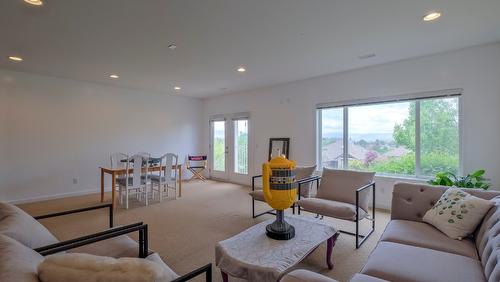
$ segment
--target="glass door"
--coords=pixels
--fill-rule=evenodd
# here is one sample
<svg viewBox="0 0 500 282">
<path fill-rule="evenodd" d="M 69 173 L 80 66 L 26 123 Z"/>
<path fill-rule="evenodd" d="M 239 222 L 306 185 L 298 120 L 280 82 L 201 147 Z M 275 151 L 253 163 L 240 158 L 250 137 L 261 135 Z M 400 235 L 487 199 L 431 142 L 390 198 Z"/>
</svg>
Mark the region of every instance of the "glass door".
<svg viewBox="0 0 500 282">
<path fill-rule="evenodd" d="M 249 179 L 250 165 L 250 156 L 249 117 L 235 117 L 235 115 L 224 115 L 224 119 L 219 118 L 210 122 L 211 126 L 210 151 L 211 177 L 215 179 L 225 180 L 238 183 L 243 183 L 247 184 Z"/>
<path fill-rule="evenodd" d="M 211 140 L 210 144 L 211 158 L 211 177 L 224 180 L 228 179 L 227 161 L 228 153 L 228 145 L 226 141 L 226 120 L 216 120 L 211 122 Z"/>
<path fill-rule="evenodd" d="M 233 142 L 233 148 L 231 156 L 232 156 L 233 167 L 229 176 L 232 182 L 236 182 L 243 183 L 248 178 L 249 168 L 249 122 L 248 118 L 243 118 L 239 119 L 233 120 L 232 136 Z"/>
</svg>

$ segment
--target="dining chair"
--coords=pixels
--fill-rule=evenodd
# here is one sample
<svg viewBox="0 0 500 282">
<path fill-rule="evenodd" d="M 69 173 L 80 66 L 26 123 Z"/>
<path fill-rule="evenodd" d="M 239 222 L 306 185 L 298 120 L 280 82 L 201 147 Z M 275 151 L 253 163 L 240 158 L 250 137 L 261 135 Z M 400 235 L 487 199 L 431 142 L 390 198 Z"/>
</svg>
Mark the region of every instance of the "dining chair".
<svg viewBox="0 0 500 282">
<path fill-rule="evenodd" d="M 156 190 L 158 193 L 160 203 L 164 197 L 163 193 L 166 192 L 166 196 L 168 199 L 168 192 L 171 188 L 174 192 L 174 199 L 178 198 L 177 197 L 177 175 L 178 155 L 171 153 L 167 153 L 160 157 L 160 160 L 159 164 L 160 168 L 165 167 L 164 169 L 160 169 L 159 173 L 152 173 L 150 176 L 152 195 L 153 193 L 153 199 Z M 154 189 L 157 188 L 157 190 Z"/>
<path fill-rule="evenodd" d="M 127 159 L 126 166 L 126 177 L 123 179 L 117 179 L 117 182 L 120 187 L 119 195 L 120 199 L 120 204 L 124 205 L 123 204 L 123 192 L 125 192 L 125 208 L 128 209 L 129 205 L 129 196 L 130 192 L 134 192 L 138 200 L 140 201 L 144 198 L 145 205 L 148 205 L 148 191 L 147 187 L 149 183 L 148 175 L 149 167 L 149 161 L 150 157 L 146 154 L 136 154 L 131 157 Z"/>
<path fill-rule="evenodd" d="M 110 155 L 110 162 L 111 168 L 115 169 L 118 168 L 125 168 L 127 163 L 122 160 L 127 160 L 129 156 L 127 154 L 119 152 L 115 152 Z"/>
<path fill-rule="evenodd" d="M 123 153 L 119 152 L 115 152 L 115 153 L 110 154 L 110 164 L 112 169 L 125 169 L 126 167 L 126 161 L 129 157 L 128 154 Z M 116 176 L 116 179 L 125 179 L 126 175 L 118 175 L 120 176 Z M 115 186 L 111 188 L 119 191 L 120 188 L 117 182 Z"/>
</svg>

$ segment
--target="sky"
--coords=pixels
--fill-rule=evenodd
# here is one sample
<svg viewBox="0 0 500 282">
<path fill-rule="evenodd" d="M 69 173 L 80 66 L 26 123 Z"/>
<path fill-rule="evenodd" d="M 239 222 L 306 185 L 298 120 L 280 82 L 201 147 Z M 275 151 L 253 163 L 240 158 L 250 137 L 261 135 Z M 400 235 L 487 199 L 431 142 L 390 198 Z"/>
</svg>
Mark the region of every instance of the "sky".
<svg viewBox="0 0 500 282">
<path fill-rule="evenodd" d="M 349 107 L 348 113 L 349 117 L 349 136 L 353 139 L 364 139 L 368 141 L 372 139 L 392 139 L 392 135 L 395 124 L 401 124 L 408 115 L 410 102 L 401 102 L 399 103 L 393 103 L 373 105 Z M 323 110 L 322 115 L 323 120 L 322 125 L 323 137 L 342 137 L 342 108 L 331 109 Z"/>
</svg>

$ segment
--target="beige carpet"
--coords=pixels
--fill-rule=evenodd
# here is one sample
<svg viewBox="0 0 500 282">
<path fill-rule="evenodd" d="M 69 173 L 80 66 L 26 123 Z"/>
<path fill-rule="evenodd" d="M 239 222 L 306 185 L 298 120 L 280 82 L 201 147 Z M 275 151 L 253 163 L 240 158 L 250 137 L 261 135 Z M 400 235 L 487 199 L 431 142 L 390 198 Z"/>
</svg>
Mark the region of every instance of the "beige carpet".
<svg viewBox="0 0 500 282">
<path fill-rule="evenodd" d="M 268 214 L 253 220 L 251 216 L 251 198 L 247 193 L 250 188 L 239 185 L 212 181 L 183 183 L 183 198 L 142 206 L 136 203 L 128 210 L 118 207 L 115 217 L 115 224 L 127 224 L 141 221 L 149 225 L 150 247 L 159 253 L 167 264 L 179 274 L 184 274 L 195 268 L 210 262 L 214 263 L 214 247 L 216 242 L 230 237 L 257 223 L 272 217 Z M 348 281 L 352 275 L 360 270 L 372 250 L 389 219 L 389 213 L 381 211 L 376 213 L 377 221 L 377 230 L 357 251 L 354 246 L 354 237 L 341 233 L 333 252 L 334 269 L 329 271 L 325 264 L 326 244 L 321 246 L 298 266 L 321 273 L 341 281 Z M 102 210 L 76 215 L 66 216 L 56 219 L 47 219 L 42 221 L 58 238 L 63 240 L 91 233 L 107 227 L 107 211 Z M 19 206 L 34 216 L 41 214 L 86 206 L 99 203 L 99 195 L 91 195 L 24 204 Z M 341 229 L 353 230 L 354 224 L 327 219 Z M 214 264 L 214 281 L 221 281 L 220 273 Z M 265 210 L 264 203 L 258 203 L 257 210 Z M 363 223 L 368 228 L 369 221 Z M 307 213 L 303 216 L 313 216 Z"/>
</svg>

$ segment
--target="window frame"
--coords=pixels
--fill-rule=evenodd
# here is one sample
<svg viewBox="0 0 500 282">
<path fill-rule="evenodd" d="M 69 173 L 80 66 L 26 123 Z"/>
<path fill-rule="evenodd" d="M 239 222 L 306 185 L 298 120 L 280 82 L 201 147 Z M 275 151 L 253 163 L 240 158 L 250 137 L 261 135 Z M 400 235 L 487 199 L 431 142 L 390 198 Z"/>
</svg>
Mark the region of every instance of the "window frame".
<svg viewBox="0 0 500 282">
<path fill-rule="evenodd" d="M 425 92 L 381 98 L 349 101 L 317 104 L 316 109 L 316 161 L 319 171 L 323 170 L 322 161 L 322 110 L 336 108 L 342 108 L 343 112 L 343 165 L 343 169 L 349 170 L 348 161 L 348 143 L 349 130 L 348 126 L 349 118 L 349 107 L 368 105 L 385 104 L 395 103 L 404 101 L 411 102 L 415 102 L 415 175 L 407 175 L 383 173 L 377 173 L 375 175 L 390 178 L 415 179 L 430 179 L 434 176 L 422 175 L 421 156 L 421 142 L 420 109 L 420 102 L 426 100 L 436 99 L 457 98 L 458 124 L 458 152 L 459 156 L 458 167 L 458 174 L 463 175 L 463 128 L 462 89 L 448 89 L 439 91 Z"/>
</svg>

